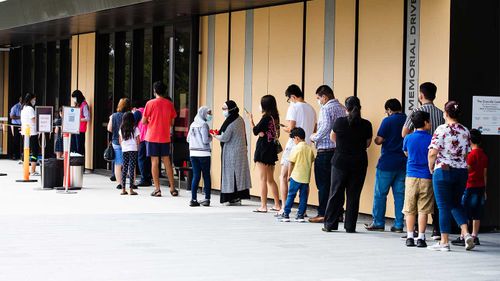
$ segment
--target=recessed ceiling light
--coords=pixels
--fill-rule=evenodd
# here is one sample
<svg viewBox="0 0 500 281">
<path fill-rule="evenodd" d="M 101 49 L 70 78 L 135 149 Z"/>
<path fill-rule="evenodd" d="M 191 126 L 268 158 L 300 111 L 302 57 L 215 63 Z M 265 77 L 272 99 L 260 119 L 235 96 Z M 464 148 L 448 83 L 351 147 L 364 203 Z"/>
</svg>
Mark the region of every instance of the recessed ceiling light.
<svg viewBox="0 0 500 281">
<path fill-rule="evenodd" d="M 0 0 L 0 2 L 6 2 L 8 0 Z"/>
</svg>

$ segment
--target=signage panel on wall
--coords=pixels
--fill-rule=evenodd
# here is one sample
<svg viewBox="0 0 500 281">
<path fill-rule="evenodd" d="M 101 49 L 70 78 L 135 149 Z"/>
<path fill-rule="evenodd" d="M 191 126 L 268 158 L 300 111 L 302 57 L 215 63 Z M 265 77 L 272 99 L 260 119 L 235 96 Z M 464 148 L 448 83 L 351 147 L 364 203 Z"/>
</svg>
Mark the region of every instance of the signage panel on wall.
<svg viewBox="0 0 500 281">
<path fill-rule="evenodd" d="M 472 107 L 472 128 L 478 129 L 482 134 L 487 135 L 500 135 L 500 96 L 473 96 Z"/>
<path fill-rule="evenodd" d="M 419 25 L 420 21 L 420 0 L 407 0 L 406 35 L 406 49 L 405 80 L 405 100 L 404 109 L 406 114 L 410 114 L 418 105 L 419 77 L 419 39 L 420 29 Z"/>
</svg>

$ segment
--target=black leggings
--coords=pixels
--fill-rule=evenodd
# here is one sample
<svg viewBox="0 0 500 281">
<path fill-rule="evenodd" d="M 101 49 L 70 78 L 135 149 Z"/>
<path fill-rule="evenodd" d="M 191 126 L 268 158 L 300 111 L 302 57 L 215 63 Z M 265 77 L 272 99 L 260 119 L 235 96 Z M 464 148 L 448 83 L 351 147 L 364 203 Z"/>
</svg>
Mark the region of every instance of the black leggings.
<svg viewBox="0 0 500 281">
<path fill-rule="evenodd" d="M 130 186 L 134 185 L 135 179 L 135 167 L 137 160 L 137 155 L 138 157 L 137 151 L 126 151 L 128 152 L 123 152 L 123 158 L 122 179 L 122 183 L 121 181 L 122 188 L 126 188 L 126 180 L 127 176 L 129 177 L 130 181 Z"/>
</svg>

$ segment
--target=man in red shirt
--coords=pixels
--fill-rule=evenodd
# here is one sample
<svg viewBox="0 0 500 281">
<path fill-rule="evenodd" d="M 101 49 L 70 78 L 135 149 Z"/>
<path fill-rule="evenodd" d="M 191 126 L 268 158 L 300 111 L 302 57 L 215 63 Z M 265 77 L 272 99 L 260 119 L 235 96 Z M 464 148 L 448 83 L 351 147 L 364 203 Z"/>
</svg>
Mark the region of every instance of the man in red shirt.
<svg viewBox="0 0 500 281">
<path fill-rule="evenodd" d="M 148 126 L 147 132 L 145 137 L 147 157 L 151 157 L 152 173 L 155 189 L 151 195 L 155 197 L 161 197 L 159 177 L 160 172 L 159 167 L 160 157 L 163 162 L 167 173 L 170 187 L 170 192 L 172 196 L 178 196 L 178 192 L 174 186 L 173 170 L 170 158 L 170 142 L 171 128 L 174 120 L 177 116 L 174 105 L 171 101 L 166 98 L 165 93 L 165 86 L 160 80 L 153 84 L 155 99 L 148 101 L 145 107 L 142 119 L 142 123 Z"/>
</svg>

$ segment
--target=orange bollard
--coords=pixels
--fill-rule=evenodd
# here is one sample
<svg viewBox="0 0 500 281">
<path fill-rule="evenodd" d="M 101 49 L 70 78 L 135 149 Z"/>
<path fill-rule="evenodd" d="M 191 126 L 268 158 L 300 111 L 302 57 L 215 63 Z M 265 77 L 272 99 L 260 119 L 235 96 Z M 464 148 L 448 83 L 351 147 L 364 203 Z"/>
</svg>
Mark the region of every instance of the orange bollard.
<svg viewBox="0 0 500 281">
<path fill-rule="evenodd" d="M 30 128 L 28 125 L 25 129 L 23 151 L 24 151 L 23 160 L 23 179 L 21 180 L 16 180 L 16 182 L 37 182 L 37 180 L 30 180 L 29 175 L 29 169 L 30 165 L 29 161 L 30 155 L 30 149 L 29 145 L 30 137 Z"/>
</svg>

